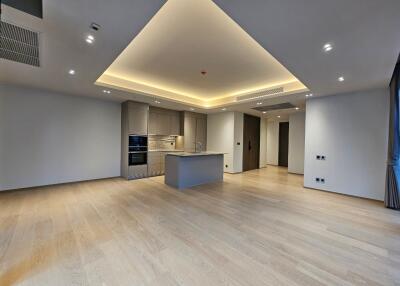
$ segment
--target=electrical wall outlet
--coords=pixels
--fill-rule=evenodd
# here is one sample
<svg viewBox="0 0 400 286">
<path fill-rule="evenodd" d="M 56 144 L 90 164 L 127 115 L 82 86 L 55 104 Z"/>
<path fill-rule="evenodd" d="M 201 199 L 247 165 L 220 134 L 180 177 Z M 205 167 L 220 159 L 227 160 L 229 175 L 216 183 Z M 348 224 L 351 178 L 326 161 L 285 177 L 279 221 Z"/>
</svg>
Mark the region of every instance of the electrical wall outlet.
<svg viewBox="0 0 400 286">
<path fill-rule="evenodd" d="M 318 177 L 316 177 L 315 180 L 316 182 L 320 182 L 320 178 Z"/>
</svg>

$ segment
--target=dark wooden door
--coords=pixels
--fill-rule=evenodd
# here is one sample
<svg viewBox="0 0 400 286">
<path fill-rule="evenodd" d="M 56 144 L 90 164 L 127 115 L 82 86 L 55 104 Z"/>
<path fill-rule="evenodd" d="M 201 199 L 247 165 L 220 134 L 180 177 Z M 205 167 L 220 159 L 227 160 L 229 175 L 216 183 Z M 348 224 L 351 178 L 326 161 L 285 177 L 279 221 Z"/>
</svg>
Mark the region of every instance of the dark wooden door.
<svg viewBox="0 0 400 286">
<path fill-rule="evenodd" d="M 279 125 L 279 161 L 278 165 L 287 167 L 288 165 L 288 156 L 289 136 L 289 122 L 280 122 Z"/>
<path fill-rule="evenodd" d="M 259 168 L 259 162 L 260 128 L 260 118 L 246 114 L 244 114 L 243 135 L 243 171 L 246 171 Z"/>
</svg>

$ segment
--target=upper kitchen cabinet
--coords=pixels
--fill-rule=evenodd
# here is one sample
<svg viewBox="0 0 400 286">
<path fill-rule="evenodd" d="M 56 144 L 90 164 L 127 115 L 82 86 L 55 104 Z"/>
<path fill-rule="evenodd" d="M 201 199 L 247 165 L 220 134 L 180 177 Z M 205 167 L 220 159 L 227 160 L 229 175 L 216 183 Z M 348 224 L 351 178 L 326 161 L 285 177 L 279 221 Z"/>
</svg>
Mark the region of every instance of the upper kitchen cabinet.
<svg viewBox="0 0 400 286">
<path fill-rule="evenodd" d="M 174 112 L 170 117 L 170 135 L 182 135 L 181 132 L 181 123 L 180 112 Z"/>
<path fill-rule="evenodd" d="M 149 110 L 149 134 L 154 135 L 180 135 L 180 129 L 181 131 L 180 122 L 181 124 L 180 116 L 180 112 L 151 106 Z"/>
<path fill-rule="evenodd" d="M 131 101 L 127 101 L 122 104 L 122 121 L 125 121 L 126 126 L 128 134 L 147 135 L 148 133 L 148 115 L 149 105 L 144 103 L 140 103 Z"/>
<path fill-rule="evenodd" d="M 182 112 L 183 124 L 184 146 L 185 152 L 206 151 L 207 133 L 207 115 L 205 114 L 190 112 L 184 111 L 186 112 Z M 201 151 L 199 149 L 201 144 Z"/>
</svg>

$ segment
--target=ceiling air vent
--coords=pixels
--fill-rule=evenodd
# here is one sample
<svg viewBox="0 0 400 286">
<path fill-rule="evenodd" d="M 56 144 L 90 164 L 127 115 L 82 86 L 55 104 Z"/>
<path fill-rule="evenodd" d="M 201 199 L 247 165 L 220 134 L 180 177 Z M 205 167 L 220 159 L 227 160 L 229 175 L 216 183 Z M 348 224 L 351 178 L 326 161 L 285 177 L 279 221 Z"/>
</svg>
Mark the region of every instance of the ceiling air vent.
<svg viewBox="0 0 400 286">
<path fill-rule="evenodd" d="M 256 107 L 252 108 L 252 109 L 260 111 L 270 111 L 277 110 L 290 109 L 295 107 L 294 105 L 288 102 L 286 103 L 276 104 L 272 105 Z"/>
<path fill-rule="evenodd" d="M 241 96 L 237 96 L 236 99 L 238 101 L 248 100 L 260 98 L 276 94 L 282 93 L 284 90 L 284 88 L 283 87 L 279 87 L 273 89 L 267 90 L 254 94 L 255 93 Z"/>
<path fill-rule="evenodd" d="M 37 32 L 34 32 L 18 26 L 4 22 L 5 21 L 0 21 L 0 57 L 5 59 L 30 65 L 40 67 L 39 52 L 39 36 Z"/>
</svg>

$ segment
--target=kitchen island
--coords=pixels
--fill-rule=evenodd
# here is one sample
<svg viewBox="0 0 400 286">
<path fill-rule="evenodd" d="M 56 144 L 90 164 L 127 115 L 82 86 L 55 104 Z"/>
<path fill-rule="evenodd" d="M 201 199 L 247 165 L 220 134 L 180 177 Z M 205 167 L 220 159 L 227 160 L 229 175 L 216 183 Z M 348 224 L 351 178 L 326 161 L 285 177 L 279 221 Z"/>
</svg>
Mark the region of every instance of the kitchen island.
<svg viewBox="0 0 400 286">
<path fill-rule="evenodd" d="M 180 189 L 187 188 L 199 185 L 223 180 L 224 160 L 224 153 L 212 152 L 178 152 L 174 153 L 167 153 L 165 160 L 165 183 L 170 186 Z"/>
</svg>

